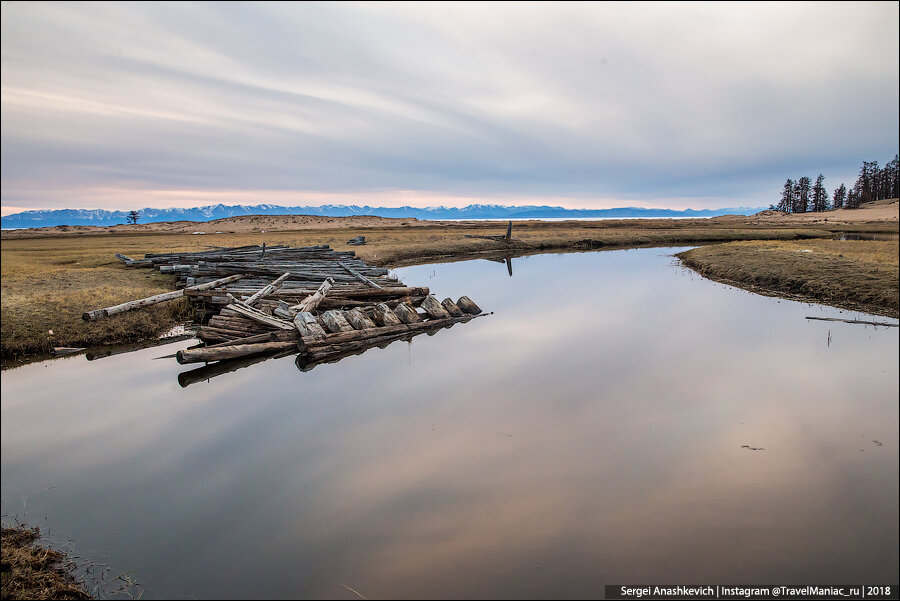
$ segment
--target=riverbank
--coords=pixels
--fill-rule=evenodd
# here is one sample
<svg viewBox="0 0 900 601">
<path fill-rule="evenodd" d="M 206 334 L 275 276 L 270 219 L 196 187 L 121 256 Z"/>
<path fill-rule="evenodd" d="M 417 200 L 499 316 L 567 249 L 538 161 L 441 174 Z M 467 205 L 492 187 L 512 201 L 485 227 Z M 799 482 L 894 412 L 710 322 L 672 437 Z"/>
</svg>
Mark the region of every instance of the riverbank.
<svg viewBox="0 0 900 601">
<path fill-rule="evenodd" d="M 13 528 L 2 527 L 2 599 L 88 599 L 92 598 L 72 575 L 71 564 L 64 553 L 44 547 L 38 543 L 40 537 L 39 530 L 20 526 Z"/>
<path fill-rule="evenodd" d="M 900 290 L 897 283 L 900 270 L 900 245 L 897 241 L 820 240 L 735 242 L 701 247 L 677 254 L 685 264 L 707 278 L 762 294 L 822 304 L 896 318 L 900 316 Z"/>
<path fill-rule="evenodd" d="M 813 220 L 766 211 L 756 216 L 682 220 L 620 220 L 545 222 L 537 221 L 514 222 L 510 246 L 489 239 L 466 237 L 505 234 L 505 222 L 434 222 L 348 218 L 337 218 L 301 224 L 303 229 L 288 219 L 261 217 L 259 222 L 237 217 L 233 233 L 221 222 L 207 234 L 182 233 L 201 226 L 197 223 L 180 231 L 99 228 L 103 232 L 40 231 L 30 236 L 27 229 L 3 233 L 2 258 L 2 331 L 0 335 L 0 351 L 5 363 L 51 352 L 53 347 L 86 347 L 152 338 L 169 329 L 177 320 L 189 318 L 185 302 L 169 303 L 85 325 L 81 318 L 82 312 L 172 290 L 174 278 L 125 268 L 114 256 L 117 252 L 137 258 L 148 252 L 175 250 L 202 250 L 209 246 L 235 246 L 264 243 L 297 246 L 328 244 L 338 250 L 352 250 L 369 263 L 391 267 L 465 258 L 515 256 L 534 253 L 642 246 L 682 245 L 761 240 L 829 239 L 837 232 L 898 232 L 898 223 L 892 214 L 872 220 L 857 220 L 825 214 Z M 367 245 L 347 246 L 348 239 L 366 235 Z"/>
</svg>

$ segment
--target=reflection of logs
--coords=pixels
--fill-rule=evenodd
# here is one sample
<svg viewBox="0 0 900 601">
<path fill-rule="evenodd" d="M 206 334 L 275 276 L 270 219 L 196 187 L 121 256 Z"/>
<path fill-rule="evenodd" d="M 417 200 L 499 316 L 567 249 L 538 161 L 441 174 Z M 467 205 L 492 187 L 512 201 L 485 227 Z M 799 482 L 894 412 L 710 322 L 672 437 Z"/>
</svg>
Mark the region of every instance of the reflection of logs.
<svg viewBox="0 0 900 601">
<path fill-rule="evenodd" d="M 188 371 L 182 372 L 178 375 L 178 381 L 180 386 L 185 387 L 192 384 L 210 379 L 219 375 L 232 372 L 267 360 L 286 357 L 296 353 L 296 346 L 292 349 L 271 355 L 259 355 L 217 362 Z"/>
<path fill-rule="evenodd" d="M 180 364 L 218 361 L 269 353 L 297 349 L 297 342 L 258 342 L 260 343 L 237 344 L 181 350 L 176 355 L 176 359 Z"/>
</svg>

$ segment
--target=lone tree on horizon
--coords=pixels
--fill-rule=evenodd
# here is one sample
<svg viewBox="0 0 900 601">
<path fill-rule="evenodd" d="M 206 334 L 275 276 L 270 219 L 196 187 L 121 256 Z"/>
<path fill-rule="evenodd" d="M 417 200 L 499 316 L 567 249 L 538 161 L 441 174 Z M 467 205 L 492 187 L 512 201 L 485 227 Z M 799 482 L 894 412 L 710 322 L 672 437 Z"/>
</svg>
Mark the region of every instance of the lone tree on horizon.
<svg viewBox="0 0 900 601">
<path fill-rule="evenodd" d="M 127 214 L 127 220 L 128 224 L 137 224 L 140 216 L 139 211 L 133 210 Z"/>
</svg>

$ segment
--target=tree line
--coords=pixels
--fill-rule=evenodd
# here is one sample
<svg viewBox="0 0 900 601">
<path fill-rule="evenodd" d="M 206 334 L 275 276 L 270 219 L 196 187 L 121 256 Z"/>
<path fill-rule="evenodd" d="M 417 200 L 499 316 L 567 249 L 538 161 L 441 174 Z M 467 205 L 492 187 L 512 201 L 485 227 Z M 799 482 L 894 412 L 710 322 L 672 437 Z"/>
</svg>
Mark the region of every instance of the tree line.
<svg viewBox="0 0 900 601">
<path fill-rule="evenodd" d="M 824 175 L 819 174 L 814 183 L 806 175 L 795 181 L 789 178 L 785 182 L 779 203 L 769 208 L 788 213 L 820 212 L 834 208 L 857 208 L 864 202 L 900 197 L 900 162 L 896 153 L 893 159 L 880 168 L 877 161 L 863 161 L 857 180 L 849 190 L 843 181 L 830 197 L 824 185 Z"/>
</svg>

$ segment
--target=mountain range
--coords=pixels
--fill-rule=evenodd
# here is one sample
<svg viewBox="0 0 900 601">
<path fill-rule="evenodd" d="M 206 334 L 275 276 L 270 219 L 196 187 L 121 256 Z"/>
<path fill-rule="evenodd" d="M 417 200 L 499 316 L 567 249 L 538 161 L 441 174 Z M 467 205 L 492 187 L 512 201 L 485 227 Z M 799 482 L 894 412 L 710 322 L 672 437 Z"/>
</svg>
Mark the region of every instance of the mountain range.
<svg viewBox="0 0 900 601">
<path fill-rule="evenodd" d="M 695 210 L 691 209 L 679 210 L 630 207 L 607 209 L 568 209 L 550 206 L 512 206 L 473 204 L 462 208 L 434 207 L 422 208 L 406 206 L 396 207 L 377 207 L 350 205 L 297 206 L 291 207 L 267 204 L 251 205 L 229 205 L 218 204 L 200 207 L 159 209 L 147 208 L 139 210 L 139 223 L 178 221 L 202 222 L 244 215 L 309 215 L 333 217 L 359 215 L 430 220 L 465 219 L 619 218 L 654 218 L 709 217 L 728 214 L 750 215 L 764 209 L 745 207 Z M 127 223 L 128 211 L 113 211 L 98 209 L 62 209 L 58 210 L 31 210 L 8 215 L 0 219 L 0 227 L 7 229 L 82 225 L 105 226 Z"/>
</svg>

